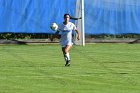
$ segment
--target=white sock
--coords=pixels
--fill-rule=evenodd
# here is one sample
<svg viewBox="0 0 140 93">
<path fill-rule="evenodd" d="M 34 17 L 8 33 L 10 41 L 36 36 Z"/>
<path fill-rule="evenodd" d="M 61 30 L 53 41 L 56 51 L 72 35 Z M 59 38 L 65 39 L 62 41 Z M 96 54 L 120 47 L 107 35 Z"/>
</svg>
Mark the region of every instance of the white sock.
<svg viewBox="0 0 140 93">
<path fill-rule="evenodd" d="M 69 51 L 66 55 L 68 59 L 69 62 L 70 58 Z"/>
<path fill-rule="evenodd" d="M 66 54 L 64 54 L 64 58 L 67 63 L 68 58 Z"/>
<path fill-rule="evenodd" d="M 67 54 L 64 54 L 64 58 L 66 62 L 70 60 L 70 56 L 68 52 Z"/>
</svg>

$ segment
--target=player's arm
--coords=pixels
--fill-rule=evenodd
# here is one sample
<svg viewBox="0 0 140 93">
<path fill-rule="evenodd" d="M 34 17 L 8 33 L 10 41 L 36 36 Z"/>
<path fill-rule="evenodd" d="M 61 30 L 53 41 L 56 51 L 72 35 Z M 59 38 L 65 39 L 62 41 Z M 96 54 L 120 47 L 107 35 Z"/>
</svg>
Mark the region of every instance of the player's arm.
<svg viewBox="0 0 140 93">
<path fill-rule="evenodd" d="M 80 40 L 80 34 L 78 30 L 76 28 L 75 31 L 77 34 L 77 40 Z"/>
</svg>

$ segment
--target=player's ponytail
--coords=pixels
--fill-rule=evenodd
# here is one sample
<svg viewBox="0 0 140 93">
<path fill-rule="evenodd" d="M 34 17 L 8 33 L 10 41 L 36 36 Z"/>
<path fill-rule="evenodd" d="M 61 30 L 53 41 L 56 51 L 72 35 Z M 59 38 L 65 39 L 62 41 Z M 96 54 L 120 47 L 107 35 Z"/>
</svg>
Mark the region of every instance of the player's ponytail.
<svg viewBox="0 0 140 93">
<path fill-rule="evenodd" d="M 70 19 L 74 20 L 83 19 L 80 17 L 81 18 L 76 18 L 69 15 L 71 14 L 66 13 L 65 15 L 64 13 L 64 19 L 67 15 L 71 18 Z"/>
</svg>

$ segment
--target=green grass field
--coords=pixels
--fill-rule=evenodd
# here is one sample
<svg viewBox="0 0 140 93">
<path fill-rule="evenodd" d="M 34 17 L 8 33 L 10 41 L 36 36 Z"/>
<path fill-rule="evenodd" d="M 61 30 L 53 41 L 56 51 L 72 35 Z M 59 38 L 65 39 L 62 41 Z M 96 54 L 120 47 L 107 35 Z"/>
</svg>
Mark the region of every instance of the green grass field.
<svg viewBox="0 0 140 93">
<path fill-rule="evenodd" d="M 0 48 L 0 93 L 140 93 L 140 44 L 98 44 L 86 45 L 86 47 L 77 46 L 73 46 L 71 50 L 71 67 L 64 67 L 65 62 L 64 61 L 60 45 L 48 45 L 1 45 Z"/>
</svg>

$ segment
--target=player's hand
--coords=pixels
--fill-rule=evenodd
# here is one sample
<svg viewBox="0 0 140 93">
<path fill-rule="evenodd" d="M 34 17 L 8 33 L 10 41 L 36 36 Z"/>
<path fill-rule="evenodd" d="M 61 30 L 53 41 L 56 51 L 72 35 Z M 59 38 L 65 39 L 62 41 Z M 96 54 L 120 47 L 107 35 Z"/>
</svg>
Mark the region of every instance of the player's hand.
<svg viewBox="0 0 140 93">
<path fill-rule="evenodd" d="M 77 40 L 80 40 L 80 35 L 78 35 L 77 38 Z"/>
</svg>

